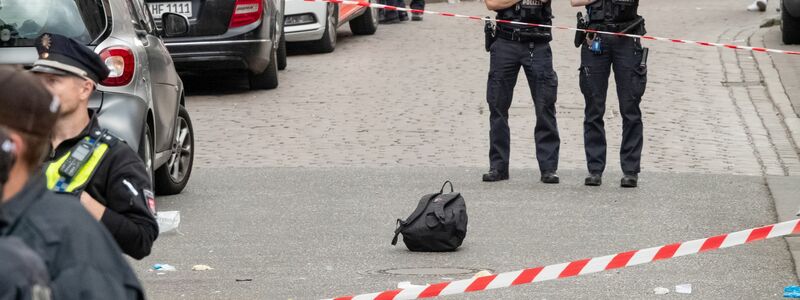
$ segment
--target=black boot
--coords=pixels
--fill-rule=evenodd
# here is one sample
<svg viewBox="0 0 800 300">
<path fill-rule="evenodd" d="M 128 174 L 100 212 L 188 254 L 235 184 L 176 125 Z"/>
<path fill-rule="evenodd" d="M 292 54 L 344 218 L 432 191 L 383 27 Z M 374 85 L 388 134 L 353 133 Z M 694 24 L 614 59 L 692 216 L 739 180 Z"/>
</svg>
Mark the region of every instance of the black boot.
<svg viewBox="0 0 800 300">
<path fill-rule="evenodd" d="M 509 175 L 508 171 L 500 171 L 496 169 L 490 169 L 489 173 L 483 174 L 482 180 L 485 182 L 494 182 L 498 181 L 507 180 L 509 179 Z"/>
<path fill-rule="evenodd" d="M 541 182 L 548 184 L 555 184 L 559 183 L 559 178 L 555 171 L 543 171 L 541 177 Z"/>
<path fill-rule="evenodd" d="M 588 186 L 600 186 L 602 183 L 602 174 L 598 174 L 594 173 L 596 174 L 591 174 L 585 178 L 585 185 Z"/>
<path fill-rule="evenodd" d="M 625 174 L 621 180 L 621 187 L 628 188 L 633 188 L 638 186 L 638 175 L 636 174 Z"/>
</svg>

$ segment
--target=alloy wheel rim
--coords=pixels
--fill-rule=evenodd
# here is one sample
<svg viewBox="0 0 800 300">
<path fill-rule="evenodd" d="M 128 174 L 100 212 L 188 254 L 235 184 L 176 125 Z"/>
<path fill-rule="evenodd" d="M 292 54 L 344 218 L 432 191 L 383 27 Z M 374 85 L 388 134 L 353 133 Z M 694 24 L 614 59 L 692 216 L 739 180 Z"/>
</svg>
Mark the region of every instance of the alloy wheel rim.
<svg viewBox="0 0 800 300">
<path fill-rule="evenodd" d="M 337 38 L 336 33 L 336 27 L 335 4 L 332 4 L 328 6 L 328 22 L 327 26 L 328 26 L 329 37 L 331 44 L 335 44 Z"/>
<path fill-rule="evenodd" d="M 177 148 L 171 156 L 168 165 L 169 175 L 173 182 L 179 183 L 183 181 L 188 170 L 189 165 L 193 148 L 191 135 L 187 121 L 183 118 L 179 118 L 179 125 L 176 134 L 176 142 Z"/>
</svg>

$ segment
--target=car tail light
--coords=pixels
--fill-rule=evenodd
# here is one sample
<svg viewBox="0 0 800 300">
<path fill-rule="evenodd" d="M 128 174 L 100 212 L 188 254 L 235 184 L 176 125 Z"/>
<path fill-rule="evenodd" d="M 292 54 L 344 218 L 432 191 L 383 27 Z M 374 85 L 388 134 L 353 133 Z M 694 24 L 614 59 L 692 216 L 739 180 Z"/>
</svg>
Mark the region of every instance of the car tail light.
<svg viewBox="0 0 800 300">
<path fill-rule="evenodd" d="M 124 86 L 129 84 L 132 80 L 135 69 L 135 60 L 133 52 L 129 48 L 121 47 L 111 47 L 100 52 L 100 56 L 102 60 L 106 65 L 110 72 L 108 78 L 102 81 L 101 84 L 107 86 Z"/>
<path fill-rule="evenodd" d="M 229 27 L 230 28 L 240 27 L 254 23 L 261 20 L 262 14 L 262 0 L 236 0 L 234 10 Z"/>
</svg>

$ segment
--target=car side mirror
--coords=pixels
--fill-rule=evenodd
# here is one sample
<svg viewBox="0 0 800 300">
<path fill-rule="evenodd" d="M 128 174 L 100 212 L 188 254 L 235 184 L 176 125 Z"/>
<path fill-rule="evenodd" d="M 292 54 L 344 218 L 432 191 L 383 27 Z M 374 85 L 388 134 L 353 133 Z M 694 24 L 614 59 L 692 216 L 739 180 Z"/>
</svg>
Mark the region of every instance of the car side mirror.
<svg viewBox="0 0 800 300">
<path fill-rule="evenodd" d="M 187 34 L 189 31 L 189 23 L 188 18 L 182 15 L 174 13 L 165 13 L 162 15 L 162 19 L 163 35 L 166 37 L 175 37 Z"/>
</svg>

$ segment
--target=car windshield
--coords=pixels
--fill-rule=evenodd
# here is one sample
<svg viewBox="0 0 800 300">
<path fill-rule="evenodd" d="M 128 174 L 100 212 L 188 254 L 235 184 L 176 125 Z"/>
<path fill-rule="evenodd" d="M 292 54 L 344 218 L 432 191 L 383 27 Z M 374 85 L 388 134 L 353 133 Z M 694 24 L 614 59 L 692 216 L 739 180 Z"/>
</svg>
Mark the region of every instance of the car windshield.
<svg viewBox="0 0 800 300">
<path fill-rule="evenodd" d="M 90 44 L 102 34 L 106 27 L 106 19 L 101 0 L 0 0 L 0 47 L 26 47 L 33 46 L 36 38 L 44 32 L 64 35 L 85 44 Z"/>
</svg>

